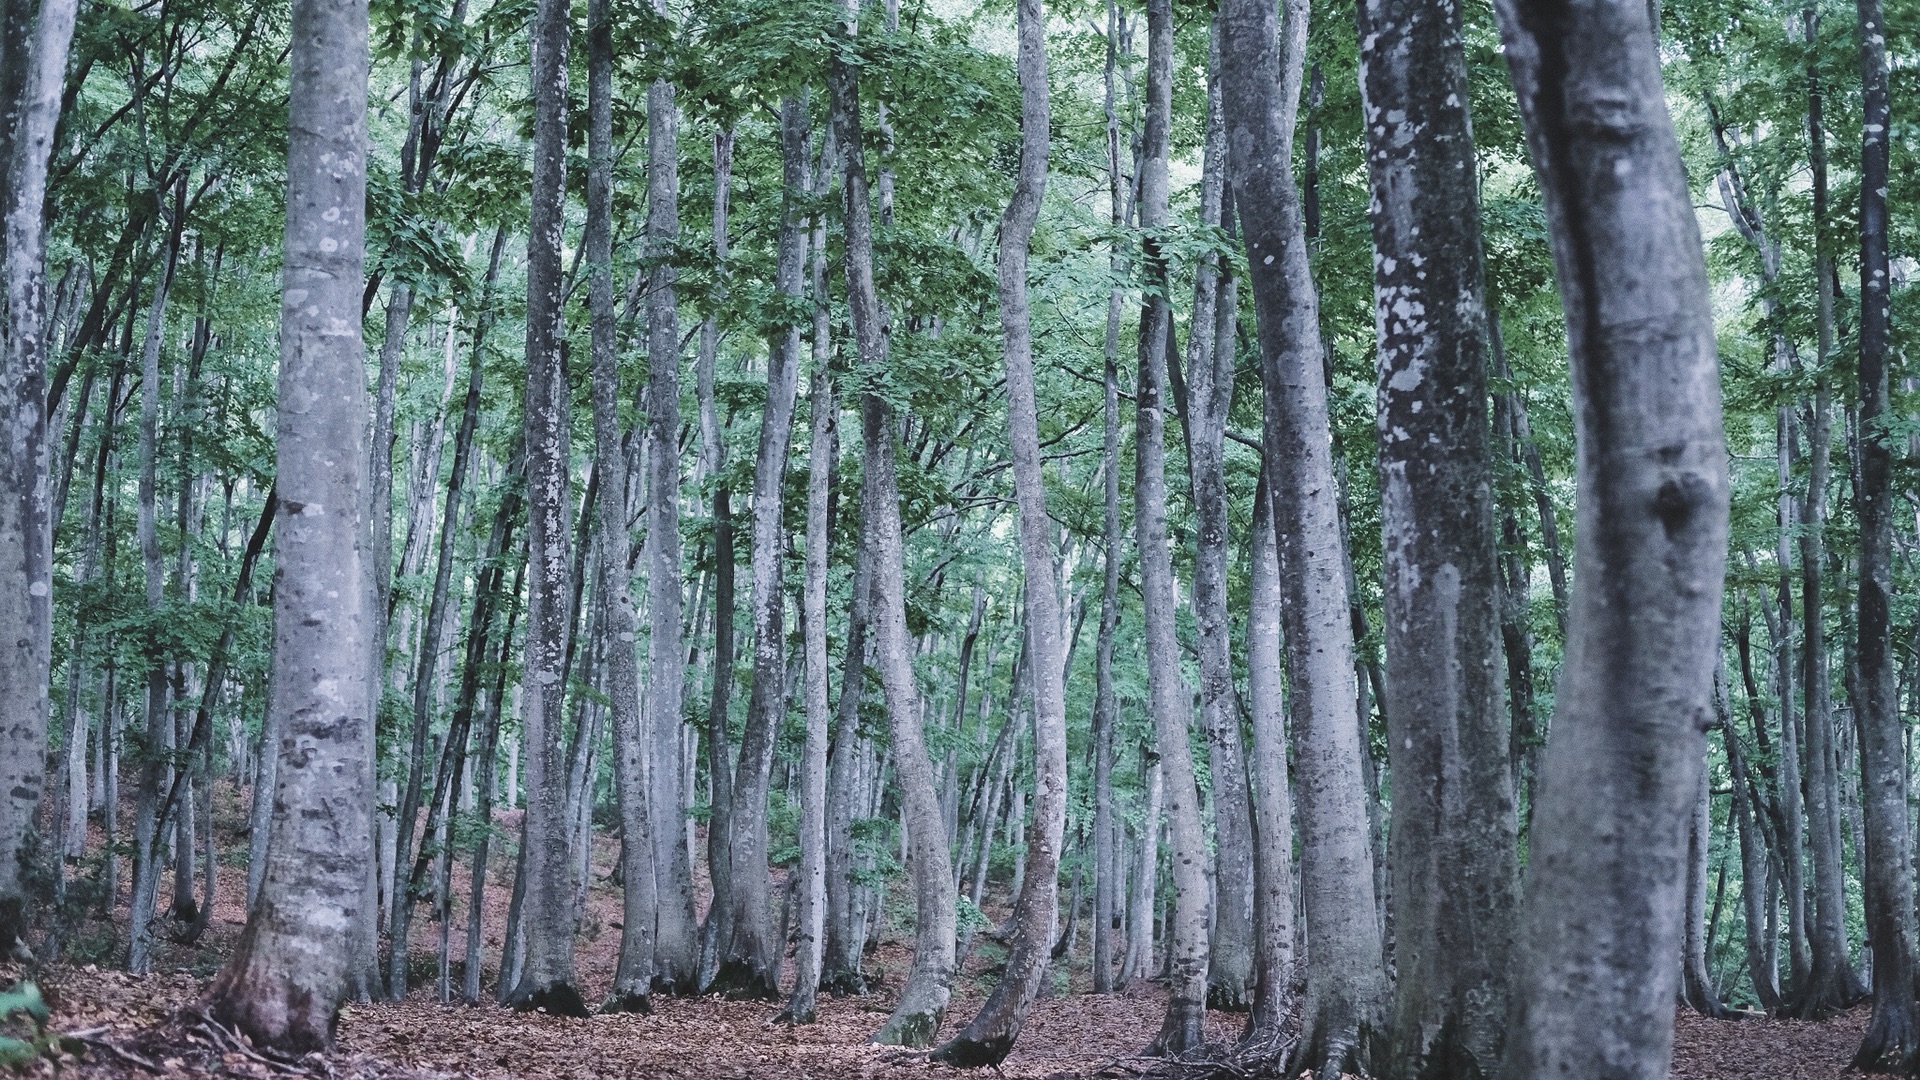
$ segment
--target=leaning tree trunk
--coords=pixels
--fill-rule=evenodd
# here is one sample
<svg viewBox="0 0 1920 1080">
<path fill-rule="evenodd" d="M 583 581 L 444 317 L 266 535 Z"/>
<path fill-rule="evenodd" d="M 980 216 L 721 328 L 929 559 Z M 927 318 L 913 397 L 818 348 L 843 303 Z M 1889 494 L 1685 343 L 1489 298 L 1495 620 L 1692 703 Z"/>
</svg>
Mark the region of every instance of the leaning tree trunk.
<svg viewBox="0 0 1920 1080">
<path fill-rule="evenodd" d="M 264 752 L 280 754 L 266 872 L 239 944 L 209 992 L 212 1013 L 257 1045 L 297 1055 L 330 1049 L 339 1004 L 359 958 L 345 943 L 370 917 L 375 683 L 368 657 L 374 627 L 365 528 L 368 469 L 365 376 L 359 309 L 363 284 L 368 14 L 361 0 L 297 0 L 292 11 L 288 183 L 278 386 L 275 629 L 272 701 L 280 741 Z"/>
<path fill-rule="evenodd" d="M 1578 523 L 1567 648 L 1529 841 L 1529 867 L 1503 1076 L 1666 1077 L 1682 946 L 1688 833 L 1712 719 L 1711 682 L 1719 661 L 1722 580 L 1727 542 L 1729 483 L 1708 283 L 1694 210 L 1662 87 L 1659 55 L 1645 4 L 1498 3 L 1506 53 L 1545 206 L 1568 333 L 1576 430 Z"/>
<path fill-rule="evenodd" d="M 1334 1077 L 1346 1066 L 1360 1065 L 1384 1001 L 1385 984 L 1359 726 L 1353 712 L 1358 693 L 1318 318 L 1300 203 L 1289 160 L 1309 13 L 1303 0 L 1288 0 L 1284 15 L 1262 0 L 1227 0 L 1221 12 L 1221 76 L 1231 152 L 1230 175 L 1246 240 L 1262 356 L 1265 454 L 1270 484 L 1297 765 L 1302 897 L 1308 942 L 1306 1012 L 1291 1066 Z"/>
<path fill-rule="evenodd" d="M 26 871 L 36 854 L 32 820 L 41 797 L 48 718 L 51 645 L 51 542 L 45 465 L 47 433 L 44 259 L 47 166 L 59 114 L 67 52 L 75 20 L 77 0 L 42 0 L 36 21 L 29 0 L 9 0 L 1 10 L 0 56 L 8 73 L 0 104 L 0 266 L 6 278 L 0 298 L 0 525 L 0 624 L 13 629 L 13 645 L 0 653 L 0 701 L 8 702 L 8 721 L 0 727 L 0 786 L 9 794 L 0 818 L 0 949 L 26 956 Z"/>
<path fill-rule="evenodd" d="M 1502 709 L 1500 609 L 1488 423 L 1487 348 L 1477 167 L 1470 120 L 1461 6 L 1451 0 L 1364 0 L 1358 5 L 1360 68 L 1371 192 L 1384 578 L 1388 763 L 1394 782 L 1389 893 L 1397 975 L 1386 1037 L 1372 1063 L 1387 1076 L 1443 1075 L 1468 1080 L 1494 1075 L 1500 1061 L 1508 1006 L 1509 950 L 1518 898 L 1517 833 L 1509 725 Z"/>
<path fill-rule="evenodd" d="M 1013 914 L 1013 937 L 1002 978 L 974 1018 L 932 1057 L 963 1067 L 998 1066 L 1012 1049 L 1044 981 L 1050 961 L 1058 915 L 1058 870 L 1066 819 L 1067 747 L 1061 605 L 1054 568 L 1055 538 L 1045 499 L 1027 285 L 1029 245 L 1043 199 L 1048 168 L 1050 111 L 1043 0 L 1020 0 L 1017 12 L 1018 74 L 1022 92 L 1020 158 L 1016 182 L 999 234 L 998 294 L 1007 383 L 1010 450 L 1015 482 L 1033 685 L 1034 798 L 1032 822 L 1026 836 L 1025 887 L 1018 891 Z"/>
<path fill-rule="evenodd" d="M 656 913 L 654 989 L 671 995 L 697 991 L 698 955 L 690 854 L 682 832 L 685 798 L 679 766 L 685 657 L 683 644 L 681 554 L 679 515 L 679 340 L 674 268 L 667 258 L 678 237 L 677 117 L 674 85 L 665 79 L 655 79 L 648 88 L 648 245 L 657 262 L 648 281 L 647 496 L 648 615 L 650 622 L 647 714 L 651 732 L 651 803 L 658 897 Z M 664 2 L 656 2 L 656 13 L 665 16 Z"/>
<path fill-rule="evenodd" d="M 520 925 L 526 959 L 508 999 L 518 1009 L 584 1016 L 588 1011 L 575 983 L 572 951 L 575 916 L 571 838 L 566 803 L 567 757 L 563 741 L 563 708 L 571 606 L 569 433 L 571 396 L 564 368 L 562 241 L 564 216 L 569 30 L 567 5 L 561 0 L 540 0 L 533 23 L 531 71 L 535 127 L 527 267 L 527 389 L 525 403 L 529 568 L 521 717 L 527 751 L 524 886 Z"/>
<path fill-rule="evenodd" d="M 629 458 L 621 434 L 617 327 L 613 287 L 612 179 L 614 159 L 612 118 L 614 53 L 612 15 L 608 0 L 591 0 L 588 16 L 588 179 L 585 254 L 588 261 L 595 474 L 602 478 L 595 504 L 597 575 L 607 642 L 605 690 L 611 720 L 616 799 L 621 823 L 620 867 L 623 896 L 620 948 L 613 986 L 602 1010 L 648 1012 L 653 978 L 656 895 L 653 830 L 647 800 L 644 735 L 636 644 L 637 628 L 629 586 L 630 535 L 628 525 Z M 491 775 L 481 780 L 491 798 Z M 497 719 L 489 718 L 497 737 Z"/>
<path fill-rule="evenodd" d="M 782 490 L 795 410 L 800 344 L 800 322 L 791 318 L 770 332 L 767 384 L 755 470 L 752 537 L 753 678 L 739 764 L 733 788 L 732 836 L 728 846 L 732 911 L 717 973 L 709 987 L 736 997 L 775 998 L 779 992 L 779 966 L 784 949 L 772 921 L 767 860 L 767 806 L 778 723 L 784 715 L 786 692 L 783 565 L 785 537 Z M 796 94 L 781 103 L 781 136 L 784 193 L 777 246 L 775 288 L 785 310 L 799 311 L 806 267 L 808 232 L 802 204 L 807 180 L 807 100 Z M 716 669 L 715 678 L 731 678 L 730 673 Z"/>
<path fill-rule="evenodd" d="M 894 765 L 900 788 L 902 822 L 910 840 L 910 864 L 916 892 L 916 935 L 912 966 L 894 1010 L 874 1038 L 874 1042 L 924 1047 L 935 1037 L 949 1000 L 954 970 L 956 906 L 950 857 L 941 823 L 938 793 L 923 739 L 921 705 L 912 668 L 912 641 L 906 624 L 904 550 L 895 467 L 894 426 L 890 407 L 872 392 L 862 398 L 863 450 L 862 520 L 872 568 L 870 616 L 890 724 Z M 837 50 L 829 68 L 830 116 L 841 155 L 846 239 L 844 261 L 849 309 L 862 377 L 877 377 L 884 371 L 888 328 L 874 281 L 871 213 L 863 147 L 857 69 Z M 836 31 L 842 49 L 852 50 L 857 33 L 858 3 L 848 2 Z"/>
<path fill-rule="evenodd" d="M 1920 1067 L 1920 1016 L 1916 1016 L 1912 855 L 1908 813 L 1907 727 L 1899 708 L 1891 634 L 1893 495 L 1891 448 L 1881 427 L 1888 417 L 1890 268 L 1886 195 L 1889 167 L 1890 108 L 1883 5 L 1879 0 L 1857 0 L 1864 111 L 1861 168 L 1861 261 L 1858 383 L 1860 483 L 1857 504 L 1860 533 L 1857 639 L 1860 696 L 1856 702 L 1865 824 L 1865 911 L 1873 964 L 1873 1012 L 1866 1036 L 1852 1063 L 1857 1068 L 1913 1075 Z"/>
</svg>

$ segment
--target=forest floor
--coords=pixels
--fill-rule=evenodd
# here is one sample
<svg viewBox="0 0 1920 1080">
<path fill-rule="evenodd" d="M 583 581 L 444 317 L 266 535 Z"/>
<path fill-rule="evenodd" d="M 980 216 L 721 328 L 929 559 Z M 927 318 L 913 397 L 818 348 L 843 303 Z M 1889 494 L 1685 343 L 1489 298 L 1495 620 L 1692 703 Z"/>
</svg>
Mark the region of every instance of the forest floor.
<svg viewBox="0 0 1920 1080">
<path fill-rule="evenodd" d="M 232 800 L 217 814 L 222 854 L 214 913 L 205 936 L 192 947 L 168 941 L 156 948 L 155 974 L 137 977 L 113 970 L 122 928 L 99 919 L 70 933 L 64 960 L 31 973 L 0 965 L 0 988 L 27 973 L 36 977 L 53 1013 L 49 1031 L 80 1036 L 58 1060 L 41 1059 L 40 1072 L 64 1077 L 328 1075 L 346 1080 L 580 1080 L 606 1078 L 901 1080 L 955 1075 L 914 1055 L 866 1042 L 890 1008 L 910 960 L 910 944 L 891 930 L 866 957 L 875 992 L 863 998 L 820 998 L 820 1022 L 797 1029 L 769 1023 L 781 1003 L 728 1001 L 717 998 L 656 999 L 652 1015 L 617 1015 L 578 1020 L 438 1002 L 435 988 L 439 926 L 424 904 L 416 920 L 410 957 L 415 989 L 405 1002 L 349 1005 L 343 1012 L 332 1060 L 278 1066 L 194 1022 L 192 1010 L 244 926 L 245 844 L 238 794 L 222 793 Z M 1078 951 L 1037 1006 L 1001 1075 L 1012 1080 L 1141 1077 L 1154 1063 L 1136 1056 L 1159 1029 L 1165 992 L 1155 984 L 1100 998 L 1087 994 L 1085 927 Z M 1859 1042 L 1867 1014 L 1864 1008 L 1822 1024 L 1755 1019 L 1712 1021 L 1682 1011 L 1677 1024 L 1673 1080 L 1837 1080 Z M 617 842 L 599 836 L 577 955 L 578 973 L 590 1002 L 610 986 L 619 943 L 620 896 L 609 883 Z M 992 988 L 1001 949 L 982 936 L 958 982 L 943 1034 L 958 1030 Z M 482 924 L 486 955 L 498 955 L 513 864 L 497 843 Z M 1208 1016 L 1209 1040 L 1226 1043 L 1237 1037 L 1243 1017 L 1215 1011 Z M 464 868 L 451 926 L 456 955 L 464 938 Z M 456 957 L 450 974 L 457 994 L 463 973 Z M 482 973 L 488 1002 L 495 972 Z"/>
</svg>

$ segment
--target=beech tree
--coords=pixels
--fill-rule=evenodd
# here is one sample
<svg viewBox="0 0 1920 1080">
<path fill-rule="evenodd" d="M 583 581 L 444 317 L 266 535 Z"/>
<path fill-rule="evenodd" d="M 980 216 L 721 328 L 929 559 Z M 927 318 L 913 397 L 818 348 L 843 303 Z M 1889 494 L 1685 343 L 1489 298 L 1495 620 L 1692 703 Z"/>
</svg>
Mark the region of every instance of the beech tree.
<svg viewBox="0 0 1920 1080">
<path fill-rule="evenodd" d="M 17 957 L 30 955 L 25 936 L 28 896 L 24 878 L 36 853 L 32 822 L 44 781 L 44 748 L 47 736 L 52 592 L 48 492 L 42 465 L 48 434 L 46 384 L 45 201 L 49 157 L 59 116 L 63 73 L 76 15 L 73 0 L 44 0 L 38 5 L 15 1 L 0 11 L 5 30 L 0 107 L 0 270 L 5 276 L 4 306 L 0 308 L 0 425 L 5 431 L 0 451 L 0 595 L 0 618 L 17 633 L 13 644 L 0 653 L 0 699 L 9 702 L 10 721 L 0 727 L 0 777 L 8 793 L 0 839 L 0 947 Z"/>
<path fill-rule="evenodd" d="M 1379 374 L 1377 415 L 1382 504 L 1388 748 L 1394 793 L 1389 861 L 1396 978 L 1386 1043 L 1373 1064 L 1387 1076 L 1492 1076 L 1500 1059 L 1508 1005 L 1508 953 L 1517 901 L 1516 829 L 1508 725 L 1500 700 L 1498 603 L 1478 186 L 1459 5 L 1372 0 L 1359 6 L 1360 79 L 1366 117 Z"/>
<path fill-rule="evenodd" d="M 562 216 L 564 211 L 569 33 L 567 6 L 559 0 L 542 0 L 535 17 L 531 73 L 535 105 L 534 169 L 527 260 L 528 285 L 526 426 L 529 575 L 522 708 L 527 750 L 527 812 L 524 820 L 521 923 L 526 959 L 510 994 L 515 1007 L 567 1015 L 587 1015 L 573 970 L 573 856 L 565 804 L 564 673 L 570 627 L 570 397 L 562 362 Z"/>
<path fill-rule="evenodd" d="M 331 1048 L 340 1003 L 359 957 L 341 946 L 369 919 L 375 689 L 367 659 L 373 629 L 365 528 L 368 458 L 363 345 L 358 323 L 365 250 L 367 10 L 363 4 L 303 3 L 293 10 L 276 446 L 275 588 L 273 708 L 277 730 L 274 806 L 264 877 L 239 944 L 209 991 L 212 1013 L 259 1045 L 296 1055 Z"/>
<path fill-rule="evenodd" d="M 1502 37 L 1547 215 L 1568 337 L 1578 441 L 1578 524 L 1566 657 L 1533 818 L 1504 1075 L 1553 1073 L 1657 1077 L 1668 1071 L 1681 949 L 1688 836 L 1709 723 L 1728 527 L 1728 470 L 1707 276 L 1696 222 L 1664 96 L 1649 9 L 1639 5 L 1522 7 L 1499 4 Z"/>
</svg>

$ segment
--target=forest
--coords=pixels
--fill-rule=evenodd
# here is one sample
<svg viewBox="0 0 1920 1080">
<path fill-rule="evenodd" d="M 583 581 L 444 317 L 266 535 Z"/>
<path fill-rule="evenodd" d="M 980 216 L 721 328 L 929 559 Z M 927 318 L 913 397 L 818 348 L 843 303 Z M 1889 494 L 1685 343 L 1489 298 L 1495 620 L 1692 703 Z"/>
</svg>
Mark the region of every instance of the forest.
<svg viewBox="0 0 1920 1080">
<path fill-rule="evenodd" d="M 403 1078 L 933 1076 L 1195 1080 L 1718 1080 L 1920 1073 L 1914 724 L 1920 717 L 1920 361 L 1908 360 L 1920 265 L 1920 4 L 1895 0 L 299 0 L 0 0 L 0 1066 L 29 1075 Z"/>
</svg>

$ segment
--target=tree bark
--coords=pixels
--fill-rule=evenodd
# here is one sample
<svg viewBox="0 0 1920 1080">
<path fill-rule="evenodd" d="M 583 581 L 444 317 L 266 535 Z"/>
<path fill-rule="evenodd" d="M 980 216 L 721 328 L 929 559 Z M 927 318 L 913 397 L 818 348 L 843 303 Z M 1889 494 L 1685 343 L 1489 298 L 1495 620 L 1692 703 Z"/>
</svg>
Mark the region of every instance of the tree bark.
<svg viewBox="0 0 1920 1080">
<path fill-rule="evenodd" d="M 817 365 L 811 379 L 811 427 L 806 526 L 806 565 L 801 604 L 805 658 L 805 707 L 806 731 L 801 757 L 799 841 L 800 853 L 794 989 L 780 1018 L 797 1026 L 817 1020 L 816 995 L 821 983 L 827 892 L 828 738 L 832 717 L 829 711 L 826 600 L 829 553 L 828 505 L 837 408 L 830 374 Z"/>
<path fill-rule="evenodd" d="M 239 944 L 209 992 L 211 1013 L 258 1045 L 297 1055 L 330 1049 L 338 1006 L 359 956 L 340 946 L 369 921 L 375 686 L 369 661 L 373 626 L 365 517 L 369 462 L 360 302 L 363 283 L 368 19 L 365 3 L 297 0 L 292 13 L 288 178 L 278 394 L 275 628 L 272 710 L 278 727 L 278 765 L 266 873 Z"/>
<path fill-rule="evenodd" d="M 1914 889 L 1908 803 L 1907 727 L 1899 709 L 1891 631 L 1893 510 L 1892 452 L 1886 431 L 1889 390 L 1890 271 L 1887 198 L 1891 117 L 1883 7 L 1880 0 L 1857 0 L 1857 15 L 1864 112 L 1861 166 L 1859 363 L 1859 493 L 1856 501 L 1860 533 L 1857 633 L 1859 696 L 1854 703 L 1859 736 L 1865 826 L 1862 858 L 1868 943 L 1872 950 L 1873 1014 L 1853 1067 L 1911 1075 L 1920 1068 L 1920 1017 L 1915 1006 Z"/>
<path fill-rule="evenodd" d="M 1000 224 L 997 282 L 1007 387 L 1010 452 L 1015 482 L 1033 685 L 1034 799 L 1032 823 L 1026 835 L 1024 888 L 1016 890 L 1012 941 L 1001 980 L 973 1019 L 932 1057 L 961 1067 L 998 1066 L 1012 1049 L 1040 991 L 1049 966 L 1058 918 L 1058 872 L 1066 820 L 1067 756 L 1063 622 L 1054 564 L 1055 537 L 1045 498 L 1027 281 L 1030 243 L 1044 196 L 1048 171 L 1050 110 L 1044 0 L 1020 0 L 1017 9 L 1017 72 L 1021 90 L 1021 149 L 1015 187 Z"/>
<path fill-rule="evenodd" d="M 1303 1031 L 1288 1067 L 1336 1077 L 1343 1067 L 1365 1065 L 1365 1048 L 1380 1017 L 1385 987 L 1360 733 L 1353 711 L 1358 695 L 1320 337 L 1317 298 L 1308 263 L 1304 227 L 1290 159 L 1308 16 L 1302 0 L 1288 0 L 1285 13 L 1253 0 L 1230 0 L 1222 9 L 1222 86 L 1231 149 L 1230 176 L 1246 238 L 1263 366 L 1265 458 L 1269 467 L 1297 767 L 1302 897 L 1308 941 L 1306 1007 Z"/>
<path fill-rule="evenodd" d="M 521 924 L 526 959 L 508 999 L 515 1008 L 583 1017 L 588 1011 L 575 983 L 572 951 L 574 924 L 572 844 L 565 806 L 567 763 L 562 736 L 571 603 L 569 430 L 571 397 L 565 373 L 562 252 L 567 126 L 569 22 L 564 0 L 540 0 L 533 20 L 531 70 L 535 125 L 528 256 L 526 433 L 529 575 L 523 672 L 522 723 L 527 751 L 524 884 Z"/>
<path fill-rule="evenodd" d="M 1729 487 L 1709 291 L 1697 224 L 1661 83 L 1659 54 L 1645 6 L 1518 3 L 1501 0 L 1496 9 L 1547 218 L 1568 332 L 1576 429 L 1579 516 L 1567 648 L 1529 843 L 1529 867 L 1503 1076 L 1515 1078 L 1554 1074 L 1655 1080 L 1668 1072 L 1683 923 L 1688 826 L 1697 798 L 1718 653 Z"/>
<path fill-rule="evenodd" d="M 141 409 L 139 424 L 139 475 L 136 531 L 143 564 L 146 606 L 153 624 L 147 644 L 146 696 L 139 790 L 136 799 L 132 894 L 130 899 L 128 970 L 139 975 L 148 972 L 151 963 L 152 925 L 163 856 L 159 849 L 167 824 L 158 807 L 172 776 L 170 753 L 175 744 L 173 719 L 169 710 L 166 662 L 156 637 L 165 595 L 165 573 L 158 535 L 157 508 L 157 478 L 160 396 L 160 364 L 165 315 L 185 217 L 183 180 L 174 197 L 170 224 L 147 318 L 142 354 Z"/>
<path fill-rule="evenodd" d="M 619 413 L 620 378 L 613 278 L 613 97 L 614 41 L 611 6 L 606 0 L 591 0 L 588 16 L 588 180 L 585 255 L 588 262 L 595 473 L 603 479 L 595 504 L 598 580 L 607 644 L 605 688 L 612 729 L 615 788 L 621 825 L 622 926 L 615 980 L 602 1011 L 651 1011 L 649 996 L 653 980 L 656 891 L 652 820 L 647 802 L 645 733 L 641 711 L 636 618 L 629 586 L 630 535 L 628 522 L 629 460 Z M 487 800 L 491 802 L 491 776 L 487 776 Z"/>
<path fill-rule="evenodd" d="M 700 933 L 699 982 L 709 984 L 720 963 L 720 951 L 729 945 L 734 911 L 730 847 L 733 831 L 735 765 L 730 742 L 732 692 L 735 680 L 736 570 L 731 488 L 725 474 L 726 449 L 716 401 L 716 370 L 720 334 L 718 316 L 710 313 L 701 323 L 696 369 L 699 445 L 696 483 L 713 485 L 710 501 L 714 554 L 714 626 L 707 728 L 707 759 L 709 775 L 708 865 L 712 896 Z M 713 244 L 723 280 L 727 247 L 728 200 L 731 181 L 732 132 L 723 128 L 713 139 L 714 167 Z"/>
<path fill-rule="evenodd" d="M 686 798 L 679 772 L 685 654 L 682 624 L 681 547 L 679 529 L 679 340 L 675 272 L 669 256 L 678 239 L 677 110 L 674 85 L 658 78 L 648 88 L 648 249 L 654 262 L 647 287 L 649 378 L 647 392 L 647 524 L 649 651 L 646 712 L 652 729 L 650 780 L 658 906 L 656 910 L 654 990 L 675 995 L 698 991 L 698 955 L 690 857 L 682 832 Z M 665 0 L 655 0 L 655 14 L 666 17 Z"/>
<path fill-rule="evenodd" d="M 1209 868 L 1188 739 L 1187 716 L 1189 708 L 1174 625 L 1176 604 L 1167 536 L 1164 438 L 1171 314 L 1166 298 L 1167 266 L 1155 232 L 1166 226 L 1173 38 L 1171 0 L 1152 0 L 1148 6 L 1148 52 L 1144 149 L 1141 175 L 1140 224 L 1146 236 L 1141 257 L 1151 283 L 1140 317 L 1135 446 L 1135 534 L 1139 554 L 1150 702 L 1164 782 L 1174 887 L 1169 938 L 1169 1002 L 1161 1030 L 1148 1052 L 1175 1057 L 1195 1048 L 1204 1040 L 1203 1022 L 1207 988 Z"/>
<path fill-rule="evenodd" d="M 1106 994 L 1114 989 L 1114 933 L 1124 899 L 1120 892 L 1122 870 L 1112 787 L 1112 775 L 1118 708 L 1113 679 L 1114 640 L 1118 624 L 1118 591 L 1123 540 L 1119 520 L 1119 448 L 1118 361 L 1123 292 L 1117 285 L 1109 288 L 1104 341 L 1102 479 L 1103 501 L 1103 575 L 1096 655 L 1096 692 L 1092 724 L 1095 814 L 1095 922 L 1093 946 L 1093 992 Z M 1116 238 L 1111 245 L 1108 264 L 1117 274 L 1124 264 L 1118 233 L 1125 220 L 1115 88 L 1120 18 L 1115 0 L 1109 0 L 1104 88 L 1110 210 Z"/>
<path fill-rule="evenodd" d="M 1195 521 L 1191 606 L 1198 630 L 1200 716 L 1207 736 L 1215 828 L 1214 889 L 1207 996 L 1210 1007 L 1238 1011 L 1249 1008 L 1253 975 L 1254 898 L 1252 832 L 1244 746 L 1235 702 L 1227 583 L 1228 509 L 1224 455 L 1225 437 L 1234 391 L 1237 293 L 1231 269 L 1210 252 L 1197 266 L 1186 370 L 1187 388 L 1180 400 Z M 1217 75 L 1209 81 L 1206 135 L 1201 184 L 1200 213 L 1202 224 L 1220 226 L 1224 219 L 1225 127 Z M 1217 74 L 1218 28 L 1212 36 Z"/>
<path fill-rule="evenodd" d="M 940 823 L 938 794 L 923 740 L 921 706 L 912 669 L 912 644 L 905 620 L 904 553 L 895 465 L 894 427 L 889 406 L 880 397 L 868 392 L 862 398 L 863 456 L 862 518 L 872 569 L 871 622 L 891 727 L 894 764 L 901 792 L 903 825 L 911 839 L 911 867 L 916 893 L 916 934 L 913 963 L 895 1009 L 874 1037 L 874 1042 L 923 1047 L 933 1040 L 950 998 L 954 966 L 956 911 L 950 857 Z M 886 365 L 888 325 L 874 282 L 871 214 L 861 127 L 857 68 L 837 49 L 829 67 L 830 114 L 842 160 L 848 304 L 862 377 L 879 376 Z M 835 33 L 843 51 L 856 48 L 858 8 L 852 1 L 844 8 Z"/>
<path fill-rule="evenodd" d="M 767 805 L 778 723 L 785 712 L 785 651 L 783 561 L 785 537 L 782 490 L 794 416 L 801 338 L 798 320 L 770 330 L 767 390 L 756 459 L 752 535 L 753 678 L 739 764 L 733 789 L 730 939 L 723 948 L 718 972 L 709 987 L 735 997 L 776 998 L 779 994 L 779 967 L 784 948 L 772 922 L 767 861 Z M 797 309 L 802 293 L 809 236 L 802 203 L 807 181 L 807 100 L 798 94 L 781 102 L 781 137 L 784 192 L 776 257 L 775 290 L 789 311 Z"/>
<path fill-rule="evenodd" d="M 1292 805 L 1288 781 L 1287 740 L 1282 672 L 1281 593 L 1268 478 L 1265 469 L 1256 490 L 1249 548 L 1249 611 L 1245 637 L 1252 737 L 1252 809 L 1254 829 L 1255 981 L 1246 1034 L 1250 1043 L 1280 1038 L 1292 998 L 1295 944 Z"/>
<path fill-rule="evenodd" d="M 1501 708 L 1499 597 L 1488 428 L 1487 337 L 1478 183 L 1460 5 L 1452 0 L 1364 0 L 1358 7 L 1360 70 L 1371 194 L 1384 576 L 1388 763 L 1394 782 L 1389 891 L 1397 975 L 1385 1040 L 1372 1065 L 1385 1076 L 1487 1078 L 1499 1068 L 1508 1005 L 1509 949 L 1519 896 L 1510 730 Z"/>
</svg>

